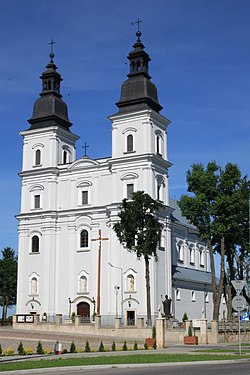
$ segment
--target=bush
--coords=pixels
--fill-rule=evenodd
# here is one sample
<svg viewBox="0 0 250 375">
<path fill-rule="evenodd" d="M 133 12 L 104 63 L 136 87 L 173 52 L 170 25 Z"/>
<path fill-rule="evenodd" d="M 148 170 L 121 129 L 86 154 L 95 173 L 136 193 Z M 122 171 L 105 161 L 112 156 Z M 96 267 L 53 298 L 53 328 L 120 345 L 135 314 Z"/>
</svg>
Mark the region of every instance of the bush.
<svg viewBox="0 0 250 375">
<path fill-rule="evenodd" d="M 27 355 L 32 355 L 33 354 L 33 350 L 32 347 L 25 347 L 24 350 L 24 354 Z"/>
<path fill-rule="evenodd" d="M 127 351 L 128 349 L 126 341 L 125 340 L 122 348 L 123 351 Z"/>
<path fill-rule="evenodd" d="M 155 341 L 154 339 L 153 349 L 157 349 L 156 339 Z"/>
<path fill-rule="evenodd" d="M 145 341 L 144 345 L 144 349 L 147 350 L 148 350 L 148 345 Z"/>
<path fill-rule="evenodd" d="M 2 355 L 2 348 L 0 343 L 0 355 Z"/>
<path fill-rule="evenodd" d="M 87 352 L 91 352 L 90 346 L 88 340 L 86 341 L 85 350 L 83 351 Z"/>
<path fill-rule="evenodd" d="M 72 341 L 70 348 L 70 353 L 76 353 L 77 352 L 75 343 Z"/>
<path fill-rule="evenodd" d="M 138 345 L 136 341 L 134 344 L 134 350 L 138 350 Z"/>
<path fill-rule="evenodd" d="M 184 322 L 188 320 L 188 316 L 186 312 L 183 314 L 182 321 Z"/>
<path fill-rule="evenodd" d="M 50 348 L 46 347 L 45 347 L 43 351 L 45 355 L 46 354 L 51 354 L 52 352 L 52 350 Z M 67 350 L 66 351 L 67 353 Z"/>
<path fill-rule="evenodd" d="M 104 352 L 105 350 L 102 340 L 99 346 L 99 352 Z"/>
<path fill-rule="evenodd" d="M 9 347 L 8 347 L 4 350 L 3 354 L 6 356 L 12 356 L 15 352 L 15 350 L 13 348 Z"/>
<path fill-rule="evenodd" d="M 188 336 L 192 337 L 191 336 L 193 335 L 193 331 L 191 325 L 189 325 L 188 330 Z"/>
<path fill-rule="evenodd" d="M 62 352 L 62 354 L 64 354 L 68 353 L 68 350 L 67 349 L 63 349 Z"/>
<path fill-rule="evenodd" d="M 116 351 L 116 345 L 114 341 L 113 342 L 111 348 L 112 351 Z"/>
<path fill-rule="evenodd" d="M 18 347 L 17 350 L 18 354 L 20 355 L 24 355 L 25 354 L 23 344 L 24 343 L 20 342 Z"/>
<path fill-rule="evenodd" d="M 44 352 L 41 341 L 39 340 L 36 350 L 37 354 L 44 354 Z"/>
</svg>

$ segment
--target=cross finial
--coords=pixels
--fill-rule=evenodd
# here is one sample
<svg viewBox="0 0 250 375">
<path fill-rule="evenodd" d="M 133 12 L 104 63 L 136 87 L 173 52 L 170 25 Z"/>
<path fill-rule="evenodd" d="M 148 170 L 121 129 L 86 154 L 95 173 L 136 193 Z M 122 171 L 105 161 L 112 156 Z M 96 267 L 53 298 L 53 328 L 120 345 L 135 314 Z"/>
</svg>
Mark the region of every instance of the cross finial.
<svg viewBox="0 0 250 375">
<path fill-rule="evenodd" d="M 86 144 L 86 143 L 85 141 L 84 146 L 81 147 L 84 148 L 84 152 L 86 153 L 84 155 L 86 158 L 87 154 L 87 148 L 90 146 Z"/>
<path fill-rule="evenodd" d="M 144 22 L 138 18 L 140 17 L 138 17 L 137 21 L 132 22 L 132 25 L 137 24 L 137 30 L 136 35 L 138 38 L 138 42 L 140 42 L 140 37 L 142 34 L 140 30 L 140 23 Z"/>
<path fill-rule="evenodd" d="M 51 57 L 51 61 L 53 64 L 53 58 L 55 57 L 54 50 L 54 44 L 56 43 L 52 38 L 50 43 L 49 43 L 51 46 L 51 51 L 49 55 L 50 59 Z"/>
</svg>

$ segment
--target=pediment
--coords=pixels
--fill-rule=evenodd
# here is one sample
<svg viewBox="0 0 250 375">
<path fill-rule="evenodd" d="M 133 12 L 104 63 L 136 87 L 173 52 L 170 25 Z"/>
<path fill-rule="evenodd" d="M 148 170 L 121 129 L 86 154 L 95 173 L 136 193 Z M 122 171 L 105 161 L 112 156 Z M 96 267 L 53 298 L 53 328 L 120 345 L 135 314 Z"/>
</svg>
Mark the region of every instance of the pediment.
<svg viewBox="0 0 250 375">
<path fill-rule="evenodd" d="M 69 169 L 76 169 L 85 168 L 91 166 L 96 166 L 100 164 L 96 161 L 92 159 L 85 157 L 82 158 L 77 160 L 70 165 Z"/>
</svg>

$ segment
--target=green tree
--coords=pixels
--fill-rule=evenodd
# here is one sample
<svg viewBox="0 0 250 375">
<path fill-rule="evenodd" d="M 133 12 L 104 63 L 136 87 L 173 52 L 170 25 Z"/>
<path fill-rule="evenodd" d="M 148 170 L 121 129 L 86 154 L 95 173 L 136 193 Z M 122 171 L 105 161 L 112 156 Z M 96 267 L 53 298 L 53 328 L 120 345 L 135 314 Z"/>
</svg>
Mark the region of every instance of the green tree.
<svg viewBox="0 0 250 375">
<path fill-rule="evenodd" d="M 0 260 L 0 303 L 2 307 L 2 322 L 6 320 L 7 314 L 7 309 L 12 306 L 16 303 L 17 281 L 17 257 L 15 256 L 15 252 L 11 247 L 6 247 L 2 252 L 2 257 Z"/>
<path fill-rule="evenodd" d="M 152 256 L 157 262 L 157 247 L 160 240 L 162 226 L 161 225 L 156 217 L 156 212 L 162 207 L 161 203 L 155 200 L 143 191 L 138 191 L 132 194 L 132 200 L 123 199 L 118 216 L 119 216 L 120 221 L 114 225 L 114 229 L 119 240 L 129 252 L 134 252 L 139 259 L 144 256 L 145 266 L 146 294 L 147 298 L 147 317 L 148 325 L 151 325 L 151 312 L 150 289 L 150 284 L 149 261 Z"/>
<path fill-rule="evenodd" d="M 249 182 L 246 177 L 242 177 L 237 165 L 230 163 L 226 165 L 224 170 L 218 166 L 215 162 L 209 162 L 206 168 L 201 164 L 193 164 L 191 168 L 187 173 L 188 192 L 192 193 L 192 195 L 183 195 L 180 200 L 179 205 L 184 216 L 194 225 L 199 229 L 200 236 L 207 242 L 210 256 L 213 296 L 213 319 L 218 321 L 220 303 L 223 290 L 225 290 L 225 282 L 227 274 L 225 272 L 225 262 L 227 262 L 229 271 L 229 276 L 230 282 L 235 276 L 234 270 L 237 251 L 241 249 L 241 255 L 244 256 L 249 251 L 249 247 L 246 232 L 249 219 L 246 215 L 246 208 L 248 204 L 249 194 Z M 217 283 L 215 268 L 215 253 L 220 254 L 220 262 L 219 283 Z"/>
</svg>

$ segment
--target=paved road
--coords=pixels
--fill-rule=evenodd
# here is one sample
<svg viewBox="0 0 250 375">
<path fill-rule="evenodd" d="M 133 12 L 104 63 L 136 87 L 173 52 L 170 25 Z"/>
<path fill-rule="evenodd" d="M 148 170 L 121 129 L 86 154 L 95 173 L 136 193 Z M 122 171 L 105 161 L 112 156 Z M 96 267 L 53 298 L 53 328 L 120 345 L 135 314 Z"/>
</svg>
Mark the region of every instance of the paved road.
<svg viewBox="0 0 250 375">
<path fill-rule="evenodd" d="M 210 374 L 218 375 L 249 375 L 250 371 L 250 361 L 244 361 L 240 362 L 232 361 L 225 363 L 209 363 L 207 362 L 191 364 L 187 363 L 177 364 L 169 364 L 165 365 L 161 364 L 157 365 L 154 364 L 150 365 L 148 364 L 142 367 L 142 365 L 134 365 L 130 368 L 126 365 L 115 367 L 106 366 L 105 368 L 98 367 L 97 369 L 89 368 L 74 369 L 70 368 L 65 369 L 41 370 L 35 370 L 22 372 L 23 375 L 29 374 L 42 375 L 55 375 L 57 372 L 61 375 L 101 375 L 149 375 L 185 375 L 189 374 L 196 375 L 212 375 Z M 7 374 L 9 375 L 12 373 L 2 372 L 3 375 Z M 19 371 L 15 374 L 22 374 Z"/>
</svg>

